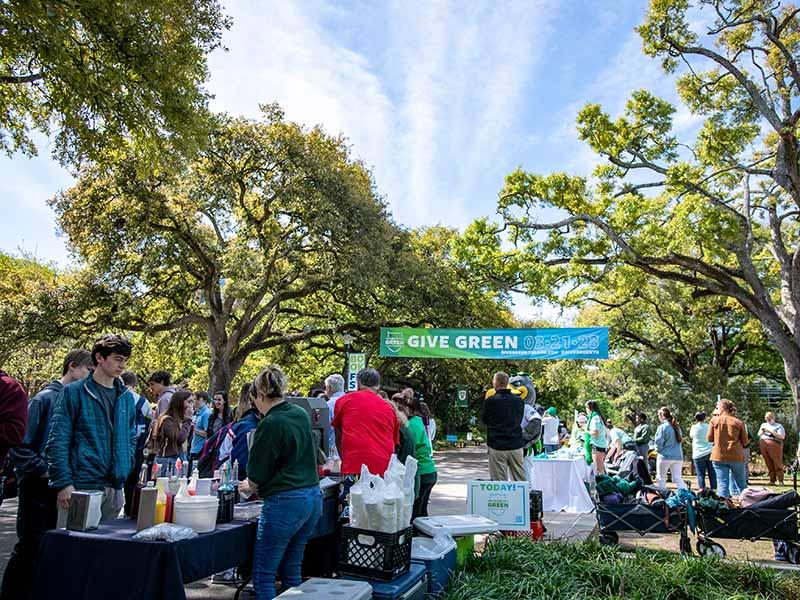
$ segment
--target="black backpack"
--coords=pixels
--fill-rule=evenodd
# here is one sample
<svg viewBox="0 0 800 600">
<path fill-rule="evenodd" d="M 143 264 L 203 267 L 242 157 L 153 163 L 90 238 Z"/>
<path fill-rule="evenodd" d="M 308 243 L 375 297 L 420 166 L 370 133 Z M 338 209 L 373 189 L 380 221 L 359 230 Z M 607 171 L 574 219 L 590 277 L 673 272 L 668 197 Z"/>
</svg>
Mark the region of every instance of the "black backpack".
<svg viewBox="0 0 800 600">
<path fill-rule="evenodd" d="M 198 459 L 197 465 L 198 473 L 200 478 L 212 478 L 214 471 L 226 461 L 220 461 L 218 457 L 221 444 L 233 427 L 234 423 L 230 423 L 219 430 L 206 441 Z"/>
</svg>

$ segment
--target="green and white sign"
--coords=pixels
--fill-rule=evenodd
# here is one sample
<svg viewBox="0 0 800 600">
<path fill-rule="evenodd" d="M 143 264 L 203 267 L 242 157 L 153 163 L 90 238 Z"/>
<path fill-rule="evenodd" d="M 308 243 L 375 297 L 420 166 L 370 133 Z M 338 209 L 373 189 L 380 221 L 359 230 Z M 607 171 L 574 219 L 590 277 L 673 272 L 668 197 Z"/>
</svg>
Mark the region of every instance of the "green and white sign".
<svg viewBox="0 0 800 600">
<path fill-rule="evenodd" d="M 608 327 L 593 328 L 486 329 L 381 328 L 380 357 L 502 359 L 509 360 L 550 359 L 608 359 Z"/>
<path fill-rule="evenodd" d="M 455 395 L 455 407 L 468 407 L 469 405 L 468 386 L 458 385 L 455 388 L 454 397 Z"/>
<path fill-rule="evenodd" d="M 348 373 L 347 390 L 352 391 L 357 389 L 357 373 L 366 367 L 366 355 L 363 353 L 350 353 L 348 356 Z"/>
<path fill-rule="evenodd" d="M 530 529 L 529 494 L 529 482 L 487 481 L 468 481 L 467 513 L 480 515 L 496 521 L 501 531 L 526 531 Z"/>
</svg>

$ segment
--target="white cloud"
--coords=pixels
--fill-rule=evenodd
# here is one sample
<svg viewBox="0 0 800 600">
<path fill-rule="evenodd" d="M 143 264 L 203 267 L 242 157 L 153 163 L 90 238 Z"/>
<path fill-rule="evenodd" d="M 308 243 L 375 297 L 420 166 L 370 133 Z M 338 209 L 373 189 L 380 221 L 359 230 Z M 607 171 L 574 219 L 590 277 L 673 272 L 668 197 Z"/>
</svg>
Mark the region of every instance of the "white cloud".
<svg viewBox="0 0 800 600">
<path fill-rule="evenodd" d="M 308 124 L 323 124 L 328 133 L 344 133 L 351 141 L 354 153 L 373 168 L 379 190 L 385 193 L 398 222 L 414 226 L 439 222 L 461 226 L 474 218 L 467 205 L 476 186 L 485 184 L 487 170 L 507 168 L 500 162 L 519 111 L 523 92 L 547 43 L 548 22 L 557 13 L 555 1 L 456 4 L 448 0 L 438 0 L 414 5 L 398 0 L 366 14 L 327 3 L 241 2 L 229 7 L 235 24 L 225 40 L 231 52 L 218 52 L 211 58 L 211 89 L 216 95 L 214 108 L 256 116 L 258 103 L 276 100 L 285 107 L 289 118 Z M 353 32 L 341 31 L 346 24 Z"/>
<path fill-rule="evenodd" d="M 230 51 L 214 53 L 210 61 L 211 78 L 209 87 L 216 96 L 213 105 L 216 109 L 256 117 L 259 104 L 278 101 L 291 119 L 309 125 L 322 125 L 332 135 L 343 133 L 351 140 L 357 154 L 369 165 L 384 165 L 388 162 L 386 141 L 391 133 L 391 105 L 371 64 L 365 57 L 338 44 L 314 17 L 324 13 L 310 4 L 277 1 L 254 3 L 237 3 L 229 8 L 234 20 L 234 26 L 225 41 Z"/>
</svg>

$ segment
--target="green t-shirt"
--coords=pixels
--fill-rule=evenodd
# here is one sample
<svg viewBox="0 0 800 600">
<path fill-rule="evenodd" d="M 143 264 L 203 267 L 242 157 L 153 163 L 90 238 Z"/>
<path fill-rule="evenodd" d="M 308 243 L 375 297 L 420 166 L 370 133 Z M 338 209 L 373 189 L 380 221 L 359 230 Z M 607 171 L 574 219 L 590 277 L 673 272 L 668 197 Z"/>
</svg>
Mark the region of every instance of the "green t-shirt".
<svg viewBox="0 0 800 600">
<path fill-rule="evenodd" d="M 408 426 L 414 442 L 414 455 L 418 462 L 418 472 L 421 476 L 437 472 L 432 457 L 432 451 L 430 441 L 427 435 L 423 421 L 419 416 L 414 416 L 409 419 Z"/>
<path fill-rule="evenodd" d="M 284 491 L 314 486 L 319 484 L 316 460 L 316 451 L 314 446 L 309 417 L 303 408 L 284 402 L 272 408 L 260 422 L 256 430 L 248 458 L 247 475 L 258 487 L 258 493 L 263 498 Z"/>
</svg>

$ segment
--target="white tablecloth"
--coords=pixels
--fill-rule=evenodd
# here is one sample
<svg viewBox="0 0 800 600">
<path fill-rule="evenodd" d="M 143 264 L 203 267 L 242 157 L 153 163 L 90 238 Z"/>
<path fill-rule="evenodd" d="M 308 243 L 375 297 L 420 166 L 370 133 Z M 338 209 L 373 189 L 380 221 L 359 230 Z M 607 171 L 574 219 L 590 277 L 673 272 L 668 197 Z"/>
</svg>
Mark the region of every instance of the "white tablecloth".
<svg viewBox="0 0 800 600">
<path fill-rule="evenodd" d="M 587 513 L 593 511 L 594 505 L 584 483 L 591 477 L 591 471 L 582 457 L 571 459 L 537 459 L 530 457 L 526 459 L 526 468 L 532 489 L 542 490 L 543 511 L 556 512 Z"/>
</svg>

